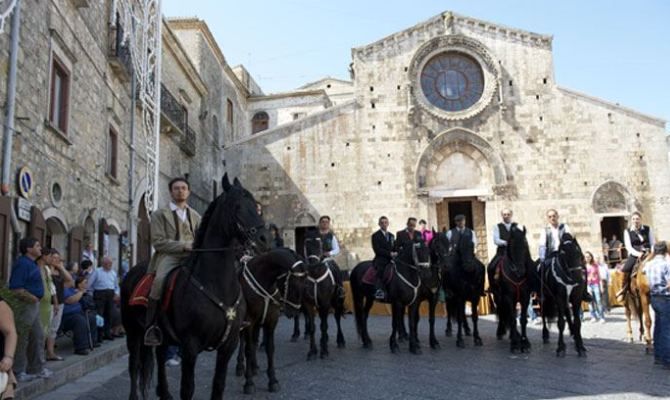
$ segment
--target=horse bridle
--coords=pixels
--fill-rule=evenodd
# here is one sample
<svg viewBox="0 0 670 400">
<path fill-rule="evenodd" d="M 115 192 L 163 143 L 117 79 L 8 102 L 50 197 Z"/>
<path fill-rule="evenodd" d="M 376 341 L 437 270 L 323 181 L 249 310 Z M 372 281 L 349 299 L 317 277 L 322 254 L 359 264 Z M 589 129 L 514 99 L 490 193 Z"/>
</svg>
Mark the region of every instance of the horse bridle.
<svg viewBox="0 0 670 400">
<path fill-rule="evenodd" d="M 289 286 L 289 282 L 291 277 L 302 278 L 306 276 L 306 272 L 294 272 L 294 269 L 299 265 L 303 264 L 304 261 L 298 260 L 290 267 L 288 271 L 282 274 L 277 277 L 277 281 L 281 280 L 282 278 L 286 277 L 284 285 L 284 294 L 282 298 L 283 303 L 288 305 L 297 310 L 299 310 L 302 304 L 298 303 L 294 303 L 288 300 Z"/>
<path fill-rule="evenodd" d="M 245 238 L 244 244 L 242 245 L 221 247 L 217 248 L 200 248 L 192 249 L 191 252 L 196 253 L 227 252 L 226 251 L 243 249 L 245 255 L 253 256 L 253 251 L 257 246 L 256 240 L 254 238 L 259 229 L 263 228 L 265 226 L 262 224 L 246 229 L 243 228 L 242 224 L 236 222 L 238 230 L 242 233 Z"/>
<path fill-rule="evenodd" d="M 283 296 L 280 295 L 280 301 L 277 301 L 276 296 L 279 292 L 278 288 L 271 294 L 259 283 L 249 268 L 247 263 L 245 260 L 243 270 L 243 277 L 253 292 L 264 300 L 264 308 L 261 320 L 261 325 L 264 324 L 271 301 L 275 305 L 287 304 L 295 309 L 300 309 L 300 304 L 291 302 L 288 298 L 289 286 L 289 281 L 292 276 L 298 278 L 306 276 L 304 272 L 294 272 L 294 269 L 304 262 L 298 261 L 291 266 L 288 271 L 278 276 L 275 280 L 276 283 L 285 277 L 284 289 Z"/>
</svg>

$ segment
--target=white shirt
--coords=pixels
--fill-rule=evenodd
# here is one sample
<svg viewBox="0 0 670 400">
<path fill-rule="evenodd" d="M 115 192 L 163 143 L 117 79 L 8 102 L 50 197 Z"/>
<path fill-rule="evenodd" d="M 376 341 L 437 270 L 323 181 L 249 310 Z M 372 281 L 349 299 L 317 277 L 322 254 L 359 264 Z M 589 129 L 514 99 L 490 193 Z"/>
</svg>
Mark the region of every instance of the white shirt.
<svg viewBox="0 0 670 400">
<path fill-rule="evenodd" d="M 629 231 L 627 228 L 624 232 L 624 241 L 625 247 L 629 255 L 633 255 L 634 257 L 638 257 L 642 256 L 642 252 L 635 249 L 632 245 Z M 646 247 L 652 250 L 655 243 L 653 234 L 651 228 L 649 228 L 649 242 Z"/>
<path fill-rule="evenodd" d="M 550 225 L 546 227 L 550 229 L 552 237 L 552 249 L 548 249 L 552 252 L 558 251 L 560 244 L 559 229 L 560 223 L 555 227 Z M 546 233 L 546 228 L 541 231 L 539 242 L 539 258 L 544 261 L 547 251 L 546 244 L 547 238 Z M 571 233 L 568 225 L 564 223 L 564 233 Z"/>
<path fill-rule="evenodd" d="M 337 256 L 340 252 L 340 248 L 337 239 L 333 233 L 332 242 L 331 241 L 332 246 L 332 249 L 329 256 L 332 257 Z"/>
<path fill-rule="evenodd" d="M 477 239 L 474 230 L 471 230 L 472 238 L 472 242 L 474 247 L 476 248 L 477 244 Z M 452 233 L 452 232 L 450 229 L 446 234 L 447 239 L 451 241 Z M 465 228 L 455 228 L 458 229 L 462 233 Z"/>
<path fill-rule="evenodd" d="M 169 209 L 170 207 L 171 211 L 176 211 L 178 217 L 182 222 L 186 222 L 187 220 L 187 210 L 188 206 L 184 207 L 183 209 L 178 207 L 175 203 L 171 202 L 169 204 Z"/>
<path fill-rule="evenodd" d="M 498 224 L 496 224 L 493 229 L 493 241 L 496 246 L 507 246 L 507 241 L 501 239 L 500 237 L 500 233 Z M 509 232 L 513 223 L 504 223 L 503 221 L 503 224 L 506 228 Z M 523 225 L 518 224 L 516 228 L 522 231 L 525 229 Z"/>
<path fill-rule="evenodd" d="M 597 266 L 599 266 L 599 276 L 601 281 L 605 281 L 609 284 L 610 278 L 610 272 L 608 267 L 606 263 L 601 263 Z"/>
</svg>

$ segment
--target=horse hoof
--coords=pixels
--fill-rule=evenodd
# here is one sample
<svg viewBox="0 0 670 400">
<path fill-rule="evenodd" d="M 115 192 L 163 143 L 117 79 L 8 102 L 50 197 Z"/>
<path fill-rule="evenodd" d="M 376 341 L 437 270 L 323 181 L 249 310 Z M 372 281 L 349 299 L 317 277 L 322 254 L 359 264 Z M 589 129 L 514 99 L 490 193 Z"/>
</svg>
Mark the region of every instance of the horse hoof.
<svg viewBox="0 0 670 400">
<path fill-rule="evenodd" d="M 363 344 L 363 348 L 367 350 L 371 350 L 373 348 L 373 344 L 370 342 L 364 342 Z"/>
<path fill-rule="evenodd" d="M 391 348 L 390 349 L 393 354 L 398 354 L 399 352 L 399 348 L 396 344 L 395 346 L 391 346 Z"/>
<path fill-rule="evenodd" d="M 252 384 L 246 385 L 245 383 L 244 388 L 244 394 L 250 395 L 255 393 L 255 386 Z"/>
<path fill-rule="evenodd" d="M 292 336 L 290 340 L 290 342 L 295 343 L 298 341 L 299 337 L 300 336 Z"/>
<path fill-rule="evenodd" d="M 421 355 L 422 353 L 421 349 L 417 347 L 417 348 L 410 349 L 410 352 L 415 355 Z"/>
<path fill-rule="evenodd" d="M 557 357 L 561 358 L 565 357 L 566 353 L 566 352 L 567 351 L 563 350 L 560 349 L 556 351 L 556 353 Z"/>
<path fill-rule="evenodd" d="M 280 386 L 278 382 L 274 382 L 269 384 L 269 392 L 274 393 L 278 392 L 280 390 Z"/>
<path fill-rule="evenodd" d="M 342 349 L 346 347 L 345 342 L 338 342 L 337 344 L 337 348 L 340 349 Z"/>
<path fill-rule="evenodd" d="M 461 339 L 462 340 L 457 340 L 456 344 L 458 348 L 465 348 L 465 344 L 463 340 Z"/>
<path fill-rule="evenodd" d="M 450 330 L 446 330 L 445 332 L 445 336 L 448 337 L 452 337 L 452 331 Z"/>
<path fill-rule="evenodd" d="M 238 365 L 236 368 L 236 375 L 237 377 L 241 377 L 244 376 L 245 371 L 245 367 L 242 365 Z"/>
<path fill-rule="evenodd" d="M 543 338 L 543 344 L 548 344 L 549 342 L 549 338 Z"/>
<path fill-rule="evenodd" d="M 503 341 L 504 336 L 505 335 L 496 335 L 497 340 L 501 341 L 502 339 Z"/>
<path fill-rule="evenodd" d="M 646 355 L 650 355 L 651 353 L 650 349 L 649 348 L 645 348 L 645 353 Z"/>
<path fill-rule="evenodd" d="M 320 354 L 320 358 L 323 359 L 328 359 L 329 357 L 329 353 L 327 352 L 321 352 Z"/>
<path fill-rule="evenodd" d="M 475 346 L 483 346 L 483 343 L 481 338 L 480 337 L 476 337 L 475 336 L 474 341 Z"/>
<path fill-rule="evenodd" d="M 438 350 L 441 348 L 439 342 L 435 341 L 430 344 L 431 349 Z"/>
<path fill-rule="evenodd" d="M 316 352 L 312 352 L 308 353 L 307 357 L 307 361 L 311 361 L 315 360 L 317 355 Z"/>
</svg>

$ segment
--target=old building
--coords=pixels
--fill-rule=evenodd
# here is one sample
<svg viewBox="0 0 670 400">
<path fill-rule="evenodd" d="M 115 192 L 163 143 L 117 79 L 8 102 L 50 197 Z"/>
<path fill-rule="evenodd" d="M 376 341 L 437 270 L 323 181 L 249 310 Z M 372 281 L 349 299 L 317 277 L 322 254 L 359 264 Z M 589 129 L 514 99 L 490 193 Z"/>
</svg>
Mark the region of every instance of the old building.
<svg viewBox="0 0 670 400">
<path fill-rule="evenodd" d="M 113 1 L 49 1 L 24 1 L 21 9 L 16 102 L 16 130 L 13 143 L 11 173 L 18 178 L 11 185 L 9 195 L 0 198 L 0 264 L 3 277 L 7 277 L 17 238 L 27 235 L 37 236 L 44 244 L 58 249 L 72 261 L 79 260 L 85 242 L 92 242 L 99 256 L 109 255 L 119 267 L 122 258 L 128 258 L 129 244 L 134 244 L 134 259 L 147 259 L 150 254 L 148 215 L 143 199 L 147 187 L 145 137 L 141 130 L 141 115 L 136 109 L 135 166 L 131 172 L 131 81 L 129 51 L 122 39 L 124 26 L 116 14 Z M 160 138 L 160 175 L 157 183 L 158 205 L 165 206 L 168 200 L 167 181 L 176 176 L 187 176 L 192 184 L 191 204 L 202 212 L 219 189 L 224 166 L 221 147 L 225 136 L 235 137 L 233 124 L 225 124 L 226 119 L 232 120 L 232 109 L 226 110 L 225 98 L 235 99 L 244 86 L 236 80 L 238 88 L 230 88 L 219 81 L 224 75 L 218 47 L 203 49 L 196 55 L 188 53 L 168 21 L 164 19 L 162 29 L 162 74 Z M 10 34 L 7 28 L 0 38 L 0 95 L 5 106 Z M 17 215 L 16 224 L 10 224 L 12 211 Z M 4 127 L 4 107 L 0 120 Z"/>
<path fill-rule="evenodd" d="M 304 86 L 295 92 L 271 96 L 250 96 L 246 124 L 256 126 L 255 114 L 263 113 L 267 130 L 245 129 L 225 145 L 228 171 L 239 176 L 265 206 L 266 218 L 282 228 L 287 245 L 299 245 L 305 228 L 314 225 L 320 215 L 329 214 L 346 253 L 341 262 L 350 267 L 372 255 L 369 242 L 379 215 L 388 215 L 394 229 L 401 229 L 408 216 L 425 218 L 438 229 L 449 226 L 455 213 L 465 213 L 481 241 L 477 252 L 484 259 L 493 254 L 490 232 L 504 206 L 514 208 L 516 219 L 528 226 L 534 255 L 546 209 L 556 207 L 586 248 L 599 249 L 602 237 L 621 233 L 631 210 L 640 210 L 661 238 L 670 236 L 670 177 L 664 120 L 558 86 L 554 76 L 551 36 L 533 33 L 446 12 L 414 26 L 352 51 L 351 82 L 326 79 Z M 321 90 L 325 95 L 323 102 L 305 91 Z M 309 112 L 301 113 L 293 102 L 299 102 Z"/>
</svg>

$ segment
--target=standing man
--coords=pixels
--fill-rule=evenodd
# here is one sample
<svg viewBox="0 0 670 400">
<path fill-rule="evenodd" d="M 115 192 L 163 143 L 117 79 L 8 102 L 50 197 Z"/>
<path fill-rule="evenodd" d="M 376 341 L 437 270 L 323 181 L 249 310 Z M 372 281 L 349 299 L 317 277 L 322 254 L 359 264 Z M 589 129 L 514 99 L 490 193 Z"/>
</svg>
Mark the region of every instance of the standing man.
<svg viewBox="0 0 670 400">
<path fill-rule="evenodd" d="M 394 235 L 388 231 L 389 221 L 386 216 L 380 216 L 378 223 L 380 229 L 371 236 L 372 246 L 375 256 L 373 260 L 373 265 L 376 271 L 376 275 L 377 277 L 375 298 L 379 300 L 384 300 L 386 297 L 384 281 L 385 270 L 387 265 L 391 263 L 393 258 L 397 256 L 397 254 L 394 250 Z"/>
<path fill-rule="evenodd" d="M 569 226 L 567 224 L 559 223 L 559 215 L 557 210 L 553 209 L 549 209 L 546 213 L 548 224 L 540 233 L 539 246 L 539 256 L 540 262 L 546 266 L 550 266 L 553 258 L 557 257 L 562 238 L 564 234 L 571 234 Z M 593 300 L 588 291 L 587 285 L 584 285 L 584 291 L 582 295 L 582 300 L 590 303 Z M 582 265 L 584 277 L 586 277 L 586 271 Z"/>
<path fill-rule="evenodd" d="M 409 217 L 407 221 L 405 229 L 397 232 L 396 237 L 395 247 L 397 252 L 400 252 L 408 244 L 412 245 L 423 240 L 420 232 L 416 230 L 417 219 L 413 217 Z"/>
<path fill-rule="evenodd" d="M 477 240 L 475 232 L 471 229 L 466 226 L 466 218 L 463 214 L 459 214 L 454 217 L 455 227 L 449 230 L 445 235 L 449 241 L 452 254 L 462 241 L 471 241 L 473 245 L 473 252 L 476 250 Z"/>
<path fill-rule="evenodd" d="M 44 330 L 41 324 L 39 304 L 45 293 L 40 267 L 34 261 L 41 256 L 41 245 L 35 238 L 25 238 L 20 240 L 19 245 L 20 256 L 13 266 L 9 284 L 9 288 L 23 305 L 23 309 L 16 315 L 17 325 L 22 325 L 26 327 L 25 333 L 19 336 L 15 356 L 13 369 L 19 382 L 26 382 L 39 377 L 49 378 L 52 373 L 45 367 L 44 344 Z"/>
<path fill-rule="evenodd" d="M 492 234 L 494 243 L 497 247 L 496 254 L 487 268 L 489 280 L 489 283 L 494 289 L 499 279 L 499 272 L 495 269 L 501 258 L 505 256 L 508 243 L 511 234 L 513 230 L 519 230 L 524 231 L 525 227 L 514 222 L 512 222 L 513 212 L 510 208 L 506 208 L 501 211 L 502 222 L 494 226 Z"/>
<path fill-rule="evenodd" d="M 329 216 L 325 215 L 320 217 L 319 222 L 318 237 L 320 238 L 322 245 L 322 257 L 331 268 L 335 277 L 336 284 L 338 288 L 338 296 L 344 300 L 345 295 L 343 285 L 342 274 L 337 264 L 332 257 L 334 257 L 340 254 L 340 249 L 338 241 L 336 237 L 332 231 L 330 226 L 331 220 Z"/>
<path fill-rule="evenodd" d="M 623 297 L 630 288 L 631 274 L 633 269 L 637 263 L 639 258 L 653 248 L 654 244 L 654 237 L 650 227 L 642 224 L 641 215 L 638 211 L 632 213 L 631 218 L 631 226 L 624 231 L 624 239 L 625 247 L 628 253 L 628 257 L 622 269 L 623 277 L 622 288 L 616 295 L 619 300 L 623 302 Z"/>
<path fill-rule="evenodd" d="M 156 317 L 162 294 L 164 282 L 168 274 L 184 262 L 192 248 L 196 232 L 200 223 L 200 215 L 186 203 L 190 194 L 190 183 L 184 178 L 179 177 L 171 180 L 168 185 L 172 201 L 170 202 L 169 207 L 157 210 L 151 215 L 151 238 L 155 253 L 152 257 L 148 272 L 156 274 L 154 280 L 149 297 L 149 303 L 146 318 L 147 331 L 144 340 L 146 346 L 159 346 L 162 342 L 162 333 L 156 322 Z"/>
<path fill-rule="evenodd" d="M 655 362 L 663 365 L 663 368 L 670 369 L 670 264 L 666 258 L 667 252 L 668 251 L 666 242 L 662 241 L 653 246 L 654 255 L 654 259 L 645 265 L 645 271 L 650 288 L 651 304 L 655 314 L 654 329 L 653 335 L 654 341 L 654 352 Z"/>
<path fill-rule="evenodd" d="M 88 280 L 88 290 L 93 296 L 96 306 L 97 314 L 102 316 L 104 320 L 104 326 L 102 330 L 102 335 L 98 335 L 101 339 L 110 340 L 114 340 L 111 332 L 112 324 L 112 316 L 115 302 L 119 300 L 119 296 L 120 292 L 117 273 L 112 268 L 112 260 L 108 257 L 103 257 L 102 262 L 102 266 L 96 269 L 91 275 Z"/>
<path fill-rule="evenodd" d="M 82 253 L 82 262 L 86 260 L 88 260 L 94 265 L 97 258 L 96 257 L 92 242 L 89 239 L 86 243 L 84 251 Z"/>
</svg>

